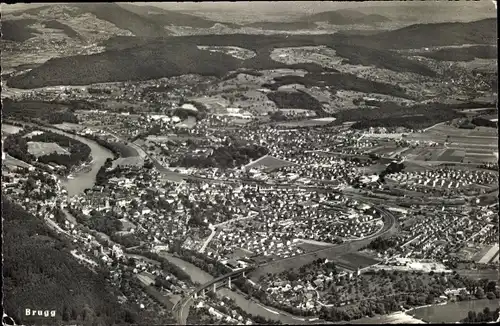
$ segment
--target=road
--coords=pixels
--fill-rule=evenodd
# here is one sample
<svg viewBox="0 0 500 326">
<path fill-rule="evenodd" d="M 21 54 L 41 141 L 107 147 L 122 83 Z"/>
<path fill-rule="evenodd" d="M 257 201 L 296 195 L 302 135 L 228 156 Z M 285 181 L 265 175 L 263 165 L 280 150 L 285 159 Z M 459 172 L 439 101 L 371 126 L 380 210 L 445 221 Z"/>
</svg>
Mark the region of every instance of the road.
<svg viewBox="0 0 500 326">
<path fill-rule="evenodd" d="M 205 241 L 199 251 L 201 253 L 203 253 L 208 245 L 211 241 L 215 235 L 217 231 L 217 228 L 214 226 L 210 225 L 209 228 L 211 230 L 211 234 L 209 236 Z"/>
<path fill-rule="evenodd" d="M 205 241 L 199 251 L 201 253 L 203 253 L 208 245 L 215 235 L 217 231 L 217 229 L 226 225 L 228 225 L 235 222 L 248 219 L 255 217 L 258 213 L 254 211 L 252 211 L 246 216 L 240 217 L 228 220 L 229 221 L 222 222 L 218 224 L 209 226 L 211 233 L 209 236 Z"/>
</svg>

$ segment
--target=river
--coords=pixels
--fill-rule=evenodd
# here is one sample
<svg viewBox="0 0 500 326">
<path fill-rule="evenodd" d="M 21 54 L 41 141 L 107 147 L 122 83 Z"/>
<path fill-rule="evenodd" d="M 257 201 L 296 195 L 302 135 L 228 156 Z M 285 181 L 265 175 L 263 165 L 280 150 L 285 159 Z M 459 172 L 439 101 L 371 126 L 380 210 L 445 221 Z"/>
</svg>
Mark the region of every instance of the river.
<svg viewBox="0 0 500 326">
<path fill-rule="evenodd" d="M 235 304 L 248 313 L 254 315 L 258 315 L 271 320 L 278 320 L 285 324 L 302 324 L 306 323 L 311 324 L 315 324 L 305 319 L 313 317 L 307 317 L 303 320 L 302 318 L 294 317 L 286 313 L 273 308 L 268 308 L 252 300 L 247 299 L 246 296 L 226 288 L 222 288 L 218 290 L 221 295 L 226 296 L 235 301 Z M 192 264 L 174 256 L 168 253 L 161 253 L 160 255 L 172 263 L 186 271 L 190 276 L 193 282 L 198 282 L 203 284 L 215 278 L 213 276 Z M 186 311 L 183 315 L 187 315 L 189 304 L 185 309 Z M 314 322 L 318 323 L 319 321 Z"/>
<path fill-rule="evenodd" d="M 71 175 L 70 179 L 65 177 L 62 181 L 63 186 L 67 191 L 69 197 L 82 193 L 87 188 L 92 188 L 95 183 L 97 174 L 100 168 L 104 165 L 105 161 L 109 158 L 113 159 L 114 157 L 113 153 L 109 150 L 96 143 L 95 141 L 76 135 L 71 134 L 57 129 L 49 128 L 44 128 L 56 133 L 61 134 L 81 142 L 89 146 L 91 150 L 92 160 L 90 164 L 90 169 L 86 168 Z"/>
<path fill-rule="evenodd" d="M 468 312 L 472 310 L 478 312 L 483 311 L 484 307 L 489 307 L 492 311 L 500 307 L 500 299 L 490 300 L 486 299 L 478 300 L 445 303 L 444 305 L 435 305 L 427 307 L 418 308 L 406 313 L 426 322 L 433 323 L 453 323 L 458 322 L 468 316 Z"/>
<path fill-rule="evenodd" d="M 91 150 L 92 161 L 89 168 L 85 168 L 71 175 L 71 177 L 62 179 L 62 185 L 67 190 L 68 196 L 73 196 L 82 193 L 87 188 L 92 188 L 95 182 L 98 171 L 108 158 L 114 159 L 113 153 L 109 150 L 103 147 L 94 141 L 81 136 L 76 135 L 57 129 L 23 122 L 23 124 L 34 126 L 42 130 L 48 130 L 55 133 L 60 134 L 79 141 L 89 146 Z M 5 124 L 9 127 L 14 127 L 16 126 Z"/>
</svg>

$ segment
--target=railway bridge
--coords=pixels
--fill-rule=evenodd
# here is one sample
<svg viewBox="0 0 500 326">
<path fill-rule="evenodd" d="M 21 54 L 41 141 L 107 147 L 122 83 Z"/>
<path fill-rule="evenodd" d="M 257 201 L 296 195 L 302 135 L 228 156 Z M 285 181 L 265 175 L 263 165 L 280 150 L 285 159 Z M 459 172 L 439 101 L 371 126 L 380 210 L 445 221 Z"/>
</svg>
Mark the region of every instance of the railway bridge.
<svg viewBox="0 0 500 326">
<path fill-rule="evenodd" d="M 214 279 L 199 286 L 186 296 L 174 305 L 173 309 L 174 315 L 179 314 L 181 314 L 184 307 L 189 301 L 192 298 L 197 298 L 200 293 L 204 297 L 207 290 L 211 290 L 215 293 L 219 287 L 227 283 L 228 288 L 232 289 L 232 280 L 241 276 L 246 277 L 247 272 L 249 272 L 256 268 L 253 266 L 249 266 L 245 268 L 238 269 L 224 275 L 218 277 Z M 180 315 L 178 316 L 180 320 Z"/>
</svg>

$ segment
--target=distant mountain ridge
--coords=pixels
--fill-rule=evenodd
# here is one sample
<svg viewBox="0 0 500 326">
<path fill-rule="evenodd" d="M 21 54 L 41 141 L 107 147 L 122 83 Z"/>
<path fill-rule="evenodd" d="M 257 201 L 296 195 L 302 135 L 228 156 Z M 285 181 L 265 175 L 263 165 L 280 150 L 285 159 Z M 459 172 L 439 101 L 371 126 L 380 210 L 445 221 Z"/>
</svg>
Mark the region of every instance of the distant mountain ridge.
<svg viewBox="0 0 500 326">
<path fill-rule="evenodd" d="M 173 25 L 178 26 L 184 26 L 196 28 L 211 28 L 218 22 L 199 17 L 194 15 L 182 13 L 177 11 L 172 11 L 163 9 L 153 6 L 141 6 L 130 4 L 120 3 L 119 6 L 129 11 L 137 14 L 163 26 Z M 233 24 L 222 23 L 225 25 L 237 26 Z"/>
<path fill-rule="evenodd" d="M 390 21 L 389 19 L 381 15 L 373 14 L 366 14 L 353 10 L 337 10 L 335 11 L 329 11 L 305 15 L 295 20 L 287 22 L 256 22 L 244 25 L 248 27 L 253 27 L 265 29 L 280 30 L 290 30 L 309 29 L 313 29 L 317 27 L 316 23 L 325 22 L 331 25 L 372 25 Z"/>
<path fill-rule="evenodd" d="M 435 73 L 424 65 L 388 51 L 377 50 L 356 46 L 344 45 L 336 42 L 332 34 L 314 35 L 272 35 L 231 34 L 227 35 L 199 35 L 180 37 L 150 38 L 122 37 L 105 42 L 108 50 L 102 53 L 91 55 L 83 55 L 52 59 L 25 74 L 13 77 L 6 82 L 10 87 L 23 88 L 31 88 L 60 85 L 85 85 L 95 83 L 132 80 L 145 80 L 189 74 L 196 74 L 220 77 L 239 68 L 260 70 L 284 68 L 323 72 L 329 69 L 315 64 L 284 64 L 271 59 L 270 54 L 273 48 L 324 45 L 330 46 L 351 63 L 371 66 L 403 72 L 412 72 L 430 76 Z M 256 56 L 247 60 L 241 60 L 228 55 L 201 50 L 197 46 L 200 45 L 237 46 L 256 51 Z"/>
<path fill-rule="evenodd" d="M 89 13 L 95 16 L 99 19 L 113 24 L 117 27 L 121 29 L 130 31 L 134 36 L 143 37 L 159 37 L 171 35 L 171 32 L 164 27 L 173 26 L 181 26 L 195 28 L 212 28 L 217 22 L 202 18 L 194 15 L 186 14 L 175 11 L 171 11 L 152 6 L 139 6 L 131 4 L 101 3 L 70 3 L 66 4 L 52 4 L 34 8 L 8 13 L 7 17 L 11 16 L 14 17 L 25 16 L 36 21 L 56 20 L 63 21 L 67 19 L 75 18 Z M 20 25 L 14 20 L 9 20 L 9 35 L 24 35 L 20 37 L 12 36 L 11 39 L 16 40 L 24 40 L 30 35 L 30 31 Z M 224 23 L 227 26 L 235 26 L 237 25 Z"/>
<path fill-rule="evenodd" d="M 365 14 L 358 11 L 352 10 L 337 10 L 335 11 L 327 11 L 303 16 L 300 20 L 303 21 L 326 22 L 333 25 L 365 24 L 369 25 L 373 24 L 387 22 L 391 20 L 381 15 L 375 14 Z"/>
<path fill-rule="evenodd" d="M 358 36 L 337 34 L 345 43 L 374 48 L 385 49 L 391 48 L 398 49 L 406 49 L 438 46 L 472 44 L 497 44 L 497 20 L 492 18 L 469 22 L 455 22 L 424 24 L 416 24 L 392 31 L 387 31 L 367 36 Z"/>
</svg>

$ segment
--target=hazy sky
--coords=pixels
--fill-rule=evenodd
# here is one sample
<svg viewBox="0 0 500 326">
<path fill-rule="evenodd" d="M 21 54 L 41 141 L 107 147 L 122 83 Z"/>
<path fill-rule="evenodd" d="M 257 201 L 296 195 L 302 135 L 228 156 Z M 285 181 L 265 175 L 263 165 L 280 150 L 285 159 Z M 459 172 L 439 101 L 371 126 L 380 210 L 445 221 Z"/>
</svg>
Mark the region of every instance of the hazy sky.
<svg viewBox="0 0 500 326">
<path fill-rule="evenodd" d="M 494 1 L 488 0 L 480 1 L 375 1 L 357 2 L 323 1 L 286 1 L 218 2 L 136 2 L 135 5 L 150 5 L 171 10 L 194 11 L 198 14 L 205 12 L 209 15 L 216 13 L 227 13 L 229 17 L 233 14 L 240 16 L 246 15 L 258 18 L 259 14 L 264 16 L 295 15 L 342 9 L 356 9 L 366 13 L 377 13 L 392 19 L 406 17 L 420 18 L 424 21 L 468 21 L 492 17 L 496 17 L 496 12 Z M 6 5 L 2 3 L 2 12 L 37 7 L 43 4 L 20 4 Z"/>
</svg>

